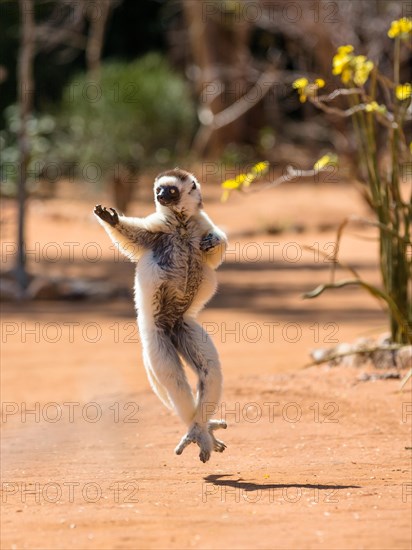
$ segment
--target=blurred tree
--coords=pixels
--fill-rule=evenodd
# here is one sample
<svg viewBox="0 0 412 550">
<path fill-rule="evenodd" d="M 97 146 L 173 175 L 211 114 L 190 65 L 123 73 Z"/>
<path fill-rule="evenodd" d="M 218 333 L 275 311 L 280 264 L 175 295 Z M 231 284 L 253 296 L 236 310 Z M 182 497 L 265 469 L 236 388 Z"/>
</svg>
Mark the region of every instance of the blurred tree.
<svg viewBox="0 0 412 550">
<path fill-rule="evenodd" d="M 39 50 L 48 51 L 61 47 L 60 58 L 67 61 L 73 54 L 73 50 L 85 50 L 86 63 L 90 79 L 94 80 L 98 79 L 101 58 L 104 42 L 104 37 L 109 17 L 112 11 L 121 4 L 122 0 L 102 0 L 98 3 L 85 1 L 71 0 L 58 0 L 53 3 L 53 8 L 48 18 L 38 25 L 36 31 L 36 36 L 39 46 Z"/>
<path fill-rule="evenodd" d="M 101 1 L 93 0 L 34 0 L 37 42 L 34 64 L 34 74 L 37 83 L 33 100 L 34 107 L 37 111 L 48 109 L 50 104 L 60 100 L 62 91 L 67 82 L 78 72 L 87 69 L 86 48 L 86 35 L 91 32 L 90 25 L 92 19 L 99 17 Z M 166 52 L 167 47 L 164 35 L 165 26 L 169 24 L 168 16 L 163 14 L 168 4 L 154 0 L 137 1 L 133 0 L 112 0 L 110 4 L 110 13 L 106 23 L 101 55 L 102 59 L 113 58 L 130 60 L 154 50 Z M 19 3 L 15 0 L 0 0 L 0 129 L 5 125 L 4 111 L 8 106 L 16 103 L 17 57 L 19 45 Z"/>
<path fill-rule="evenodd" d="M 90 80 L 98 80 L 99 76 L 100 65 L 105 29 L 111 11 L 116 3 L 112 0 L 100 0 L 98 7 L 100 11 L 89 16 L 90 23 L 86 49 L 86 57 L 89 76 Z M 89 13 L 92 13 L 92 9 L 89 5 L 88 9 Z M 120 2 L 116 2 L 117 5 Z"/>
<path fill-rule="evenodd" d="M 160 54 L 150 53 L 130 63 L 115 61 L 102 63 L 99 87 L 89 81 L 88 73 L 77 74 L 64 90 L 63 99 L 56 118 L 57 126 L 63 134 L 55 148 L 55 156 L 63 163 L 73 163 L 81 169 L 91 163 L 97 164 L 105 174 L 112 173 L 116 184 L 126 175 L 127 171 L 141 165 L 168 163 L 181 152 L 187 150 L 193 131 L 194 113 L 188 87 L 180 75 L 171 69 L 169 64 Z"/>
<path fill-rule="evenodd" d="M 17 97 L 19 113 L 19 128 L 18 139 L 19 159 L 17 165 L 17 195 L 18 201 L 16 278 L 22 290 L 26 289 L 28 282 L 28 277 L 26 269 L 25 234 L 26 203 L 27 197 L 27 171 L 31 154 L 31 146 L 28 123 L 32 113 L 35 86 L 34 71 L 34 60 L 36 53 L 36 46 L 54 48 L 68 41 L 86 48 L 90 74 L 95 76 L 99 68 L 104 32 L 110 9 L 118 4 L 120 0 L 102 0 L 99 12 L 91 12 L 91 4 L 87 4 L 88 10 L 84 9 L 85 3 L 74 0 L 61 0 L 54 3 L 54 9 L 63 8 L 63 12 L 59 11 L 57 19 L 54 10 L 44 22 L 36 24 L 35 13 L 36 2 L 32 0 L 19 0 L 18 4 L 20 16 L 20 42 L 17 67 Z M 82 21 L 86 16 L 91 20 L 90 31 L 86 39 L 81 35 Z M 60 13 L 65 13 L 63 19 Z"/>
<path fill-rule="evenodd" d="M 198 104 L 198 118 L 201 127 L 194 144 L 198 151 L 214 155 L 221 153 L 230 142 L 258 144 L 259 135 L 269 131 L 281 141 L 309 144 L 319 148 L 331 143 L 354 161 L 356 155 L 349 125 L 339 117 L 329 116 L 330 128 L 311 106 L 303 105 L 291 91 L 291 83 L 302 74 L 328 76 L 332 53 L 338 45 L 352 43 L 381 66 L 384 74 L 389 73 L 391 56 L 390 43 L 381 37 L 391 20 L 402 15 L 402 4 L 394 0 L 353 0 L 331 2 L 326 0 L 295 0 L 258 0 L 254 2 L 239 0 L 181 0 L 180 24 L 175 22 L 169 34 L 174 59 L 186 65 L 186 74 L 192 81 Z M 404 52 L 400 71 L 407 71 L 408 57 Z M 266 150 L 265 155 L 276 161 L 276 153 L 272 147 L 272 153 Z M 326 86 L 333 87 L 333 79 L 329 78 Z M 301 124 L 302 119 L 311 121 L 306 125 Z"/>
<path fill-rule="evenodd" d="M 245 20 L 235 21 L 230 12 L 223 14 L 225 2 L 220 9 L 214 10 L 205 8 L 213 8 L 214 3 L 196 2 L 189 0 L 183 0 L 183 11 L 187 23 L 192 56 L 195 90 L 199 100 L 198 112 L 201 124 L 211 126 L 215 114 L 222 111 L 247 92 L 251 86 L 249 75 L 252 61 L 248 45 L 250 39 L 251 25 Z M 196 140 L 194 145 L 200 154 L 206 153 L 212 156 L 219 154 L 231 141 L 243 142 L 251 139 L 251 126 L 247 116 L 237 116 L 231 122 L 216 128 L 208 135 L 208 139 Z"/>
<path fill-rule="evenodd" d="M 19 149 L 18 192 L 18 226 L 17 244 L 18 248 L 16 270 L 16 278 L 21 288 L 25 289 L 28 282 L 26 267 L 25 242 L 25 220 L 26 186 L 27 168 L 30 156 L 30 143 L 28 134 L 27 123 L 31 112 L 34 89 L 33 70 L 33 61 L 35 53 L 35 28 L 33 0 L 19 0 L 21 23 L 21 39 L 18 57 L 18 100 L 20 116 Z"/>
</svg>

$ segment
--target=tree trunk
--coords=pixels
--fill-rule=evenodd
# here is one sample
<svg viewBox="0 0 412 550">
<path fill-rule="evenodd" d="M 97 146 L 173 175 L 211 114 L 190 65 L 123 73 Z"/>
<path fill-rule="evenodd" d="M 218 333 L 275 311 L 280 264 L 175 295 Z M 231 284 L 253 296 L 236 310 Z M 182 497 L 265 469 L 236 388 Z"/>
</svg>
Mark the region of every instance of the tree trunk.
<svg viewBox="0 0 412 550">
<path fill-rule="evenodd" d="M 250 65 L 250 54 L 248 45 L 251 26 L 247 21 L 238 20 L 221 9 L 217 3 L 188 0 L 183 0 L 184 13 L 187 23 L 193 61 L 197 69 L 196 91 L 199 98 L 199 111 L 211 109 L 213 114 L 217 114 L 232 104 L 246 93 L 253 83 L 249 83 L 248 72 Z M 247 113 L 238 118 L 228 125 L 213 131 L 208 142 L 206 151 L 197 151 L 212 156 L 219 155 L 229 142 L 243 142 L 248 140 L 250 131 L 250 122 L 254 117 Z"/>
<path fill-rule="evenodd" d="M 27 287 L 28 279 L 26 268 L 25 237 L 26 191 L 27 170 L 30 159 L 30 143 L 27 128 L 28 119 L 32 109 L 34 89 L 33 70 L 33 62 L 35 46 L 35 25 L 33 0 L 19 0 L 19 5 L 21 21 L 21 34 L 18 61 L 18 74 L 17 78 L 18 92 L 18 100 L 20 115 L 20 128 L 18 140 L 19 149 L 18 192 L 18 205 L 17 244 L 18 248 L 16 268 L 16 278 L 22 290 Z"/>
<path fill-rule="evenodd" d="M 105 29 L 111 9 L 110 0 L 99 0 L 101 1 L 88 9 L 93 11 L 88 14 L 90 22 L 90 26 L 86 49 L 86 59 L 89 76 L 89 80 L 99 80 L 99 76 Z M 96 6 L 99 9 L 96 11 Z"/>
</svg>

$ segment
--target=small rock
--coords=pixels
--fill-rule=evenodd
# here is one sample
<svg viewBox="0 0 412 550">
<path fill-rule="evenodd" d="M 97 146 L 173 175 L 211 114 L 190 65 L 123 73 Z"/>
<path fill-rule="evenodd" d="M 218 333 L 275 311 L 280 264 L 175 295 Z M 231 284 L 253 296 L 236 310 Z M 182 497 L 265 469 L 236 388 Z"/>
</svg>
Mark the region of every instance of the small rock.
<svg viewBox="0 0 412 550">
<path fill-rule="evenodd" d="M 59 292 L 58 283 L 56 280 L 43 278 L 44 277 L 37 277 L 30 283 L 26 291 L 28 299 L 39 300 L 54 300 L 59 298 Z"/>
<path fill-rule="evenodd" d="M 375 367 L 379 369 L 388 369 L 392 368 L 396 366 L 396 358 L 397 350 L 388 350 L 382 349 L 374 351 L 371 355 L 371 359 Z"/>
<path fill-rule="evenodd" d="M 333 351 L 333 354 L 342 355 L 342 357 L 334 359 L 331 363 L 334 365 L 339 365 L 341 364 L 346 367 L 352 366 L 354 360 L 354 356 L 353 354 L 354 350 L 354 346 L 350 344 L 346 343 L 341 343 L 336 346 Z"/>
<path fill-rule="evenodd" d="M 401 369 L 406 368 L 412 368 L 412 346 L 405 346 L 397 350 L 396 357 L 396 366 Z"/>
<path fill-rule="evenodd" d="M 376 342 L 377 346 L 381 347 L 388 346 L 392 343 L 391 340 L 391 334 L 388 332 L 380 335 L 376 340 Z"/>
<path fill-rule="evenodd" d="M 20 299 L 24 296 L 20 287 L 15 281 L 3 278 L 0 278 L 0 301 L 15 301 Z"/>
<path fill-rule="evenodd" d="M 317 348 L 310 351 L 310 355 L 315 362 L 321 362 L 326 361 L 331 354 L 331 350 L 330 350 L 323 348 Z"/>
</svg>

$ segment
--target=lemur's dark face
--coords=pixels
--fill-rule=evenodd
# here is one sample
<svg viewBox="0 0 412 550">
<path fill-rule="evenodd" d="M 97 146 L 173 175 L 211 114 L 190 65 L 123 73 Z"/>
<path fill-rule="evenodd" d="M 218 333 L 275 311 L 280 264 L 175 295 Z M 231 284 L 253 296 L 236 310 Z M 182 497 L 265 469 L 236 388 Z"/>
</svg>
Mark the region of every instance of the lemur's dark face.
<svg viewBox="0 0 412 550">
<path fill-rule="evenodd" d="M 154 191 L 156 208 L 161 211 L 170 210 L 190 216 L 198 212 L 202 205 L 202 200 L 200 186 L 193 174 L 177 168 L 160 174 L 156 178 L 154 184 Z"/>
</svg>

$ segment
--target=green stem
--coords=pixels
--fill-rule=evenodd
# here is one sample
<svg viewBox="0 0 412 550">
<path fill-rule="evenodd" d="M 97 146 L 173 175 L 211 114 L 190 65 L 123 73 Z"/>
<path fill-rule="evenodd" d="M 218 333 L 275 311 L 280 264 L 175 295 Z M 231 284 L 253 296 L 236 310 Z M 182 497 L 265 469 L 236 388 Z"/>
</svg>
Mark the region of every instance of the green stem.
<svg viewBox="0 0 412 550">
<path fill-rule="evenodd" d="M 395 342 L 405 341 L 405 332 L 409 332 L 411 325 L 408 302 L 408 293 L 409 271 L 406 246 L 404 244 L 410 222 L 406 220 L 399 184 L 400 129 L 402 122 L 401 112 L 399 102 L 395 96 L 394 101 L 394 119 L 395 125 L 391 134 L 391 170 L 389 214 L 393 229 L 398 237 L 390 240 L 391 247 L 388 265 L 389 271 L 387 292 L 398 305 L 404 318 L 404 327 L 400 326 L 398 320 L 392 316 L 391 322 L 392 338 Z M 394 81 L 395 91 L 400 82 L 400 38 L 396 36 L 394 46 Z"/>
<path fill-rule="evenodd" d="M 352 285 L 360 286 L 367 290 L 372 295 L 376 298 L 379 298 L 385 301 L 391 312 L 396 319 L 400 327 L 406 331 L 406 337 L 409 342 L 412 343 L 412 334 L 407 334 L 405 318 L 395 302 L 390 295 L 376 287 L 360 279 L 350 279 L 348 280 L 344 280 L 334 283 L 320 285 L 312 291 L 304 294 L 303 297 L 309 299 L 317 297 L 328 289 L 337 289 Z"/>
</svg>

